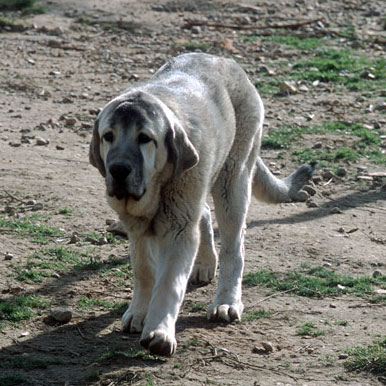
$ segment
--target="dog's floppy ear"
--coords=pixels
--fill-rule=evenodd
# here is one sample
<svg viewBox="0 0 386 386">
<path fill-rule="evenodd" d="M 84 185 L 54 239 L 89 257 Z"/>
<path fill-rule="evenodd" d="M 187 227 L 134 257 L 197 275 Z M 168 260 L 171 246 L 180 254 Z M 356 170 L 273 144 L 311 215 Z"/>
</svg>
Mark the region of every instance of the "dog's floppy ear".
<svg viewBox="0 0 386 386">
<path fill-rule="evenodd" d="M 106 171 L 105 166 L 100 154 L 100 138 L 98 130 L 98 125 L 99 123 L 98 118 L 95 122 L 94 127 L 93 134 L 90 145 L 89 154 L 89 160 L 92 165 L 97 168 L 104 178 L 106 175 Z"/>
<path fill-rule="evenodd" d="M 190 141 L 185 131 L 182 127 L 178 122 L 174 122 L 167 132 L 165 140 L 168 151 L 168 161 L 174 164 L 174 172 L 176 176 L 180 176 L 184 171 L 188 170 L 196 165 L 199 161 L 199 156 L 196 150 L 193 145 Z"/>
</svg>

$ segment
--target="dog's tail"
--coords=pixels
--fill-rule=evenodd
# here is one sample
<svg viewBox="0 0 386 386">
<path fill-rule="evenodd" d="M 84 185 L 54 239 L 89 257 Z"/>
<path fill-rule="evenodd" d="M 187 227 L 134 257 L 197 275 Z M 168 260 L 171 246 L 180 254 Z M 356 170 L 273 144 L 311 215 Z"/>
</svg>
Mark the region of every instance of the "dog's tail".
<svg viewBox="0 0 386 386">
<path fill-rule="evenodd" d="M 316 163 L 305 164 L 284 179 L 280 179 L 274 176 L 259 156 L 256 165 L 256 171 L 253 180 L 252 192 L 255 197 L 260 200 L 269 203 L 279 203 L 299 200 L 298 193 L 305 184 L 309 181 L 313 174 L 315 169 Z"/>
</svg>

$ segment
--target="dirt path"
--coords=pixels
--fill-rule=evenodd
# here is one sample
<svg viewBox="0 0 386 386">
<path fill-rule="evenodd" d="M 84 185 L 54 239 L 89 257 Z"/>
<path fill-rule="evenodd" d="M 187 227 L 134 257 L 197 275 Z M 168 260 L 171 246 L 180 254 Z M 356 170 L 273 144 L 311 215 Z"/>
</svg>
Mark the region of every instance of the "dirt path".
<svg viewBox="0 0 386 386">
<path fill-rule="evenodd" d="M 24 18 L 25 32 L 0 31 L 0 287 L 2 304 L 16 304 L 21 298 L 35 296 L 30 315 L 21 321 L 7 309 L 0 307 L 0 318 L 5 320 L 0 329 L 0 385 L 206 385 L 385 385 L 386 373 L 348 372 L 343 364 L 352 357 L 344 350 L 358 346 L 366 347 L 385 336 L 386 179 L 370 174 L 386 172 L 381 156 L 386 153 L 385 70 L 362 66 L 357 86 L 326 80 L 298 79 L 292 65 L 311 58 L 321 45 L 335 51 L 352 50 L 359 57 L 382 64 L 386 34 L 382 23 L 383 1 L 366 2 L 354 0 L 337 7 L 336 1 L 292 1 L 235 3 L 199 0 L 190 2 L 112 1 L 92 0 L 87 2 L 49 0 L 46 14 Z M 314 186 L 316 193 L 309 202 L 270 206 L 253 201 L 248 218 L 245 274 L 276 275 L 279 284 L 296 277 L 287 288 L 272 285 L 274 280 L 254 285 L 246 279 L 244 290 L 245 318 L 240 324 L 218 325 L 205 321 L 205 311 L 215 293 L 215 284 L 188 290 L 177 326 L 178 351 L 172 359 L 155 358 L 138 348 L 138 337 L 120 333 L 120 317 L 133 288 L 128 260 L 128 243 L 122 240 L 96 245 L 106 228 L 106 219 L 116 218 L 105 202 L 102 178 L 88 162 L 88 146 L 95 117 L 100 107 L 130 84 L 147 78 L 172 55 L 195 50 L 236 58 L 261 90 L 267 113 L 266 132 L 270 134 L 282 126 L 313 127 L 329 122 L 359 123 L 376 136 L 377 162 L 363 151 L 358 159 L 335 159 L 328 165 L 329 169 L 345 168 L 346 176 L 326 175 L 323 166 L 317 173 Z M 330 153 L 342 147 L 356 148 L 359 132 L 317 131 L 299 134 L 288 147 L 263 149 L 263 157 L 274 171 L 284 176 L 300 165 L 293 149 L 313 149 L 319 141 Z M 318 287 L 302 297 L 300 276 L 317 277 L 339 276 L 336 294 L 325 295 Z M 65 304 L 73 307 L 73 317 L 67 325 L 54 322 L 50 316 L 50 307 Z M 322 20 L 299 28 L 248 30 L 241 27 L 293 24 L 318 18 Z M 342 277 L 374 279 L 369 288 L 352 292 Z M 292 81 L 297 93 L 276 94 L 284 80 Z M 205 23 L 237 24 L 238 29 L 207 27 Z M 187 20 L 200 20 L 204 25 L 182 29 Z M 343 73 L 341 82 L 356 76 L 354 72 Z M 74 232 L 79 236 L 69 244 Z M 365 177 L 357 179 L 358 169 Z"/>
</svg>

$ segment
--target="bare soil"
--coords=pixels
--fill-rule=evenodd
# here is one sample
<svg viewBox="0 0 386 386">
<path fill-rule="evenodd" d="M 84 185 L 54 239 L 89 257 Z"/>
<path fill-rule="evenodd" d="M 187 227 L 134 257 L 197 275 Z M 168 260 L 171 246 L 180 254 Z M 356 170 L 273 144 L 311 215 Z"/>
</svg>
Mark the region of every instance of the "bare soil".
<svg viewBox="0 0 386 386">
<path fill-rule="evenodd" d="M 147 78 L 170 57 L 187 51 L 187 43 L 194 41 L 205 44 L 209 53 L 237 58 L 254 82 L 258 79 L 261 65 L 275 60 L 294 61 L 303 56 L 301 50 L 280 47 L 258 37 L 277 33 L 275 28 L 254 31 L 215 27 L 183 28 L 188 19 L 242 26 L 291 24 L 319 18 L 323 21 L 286 31 L 301 37 L 324 36 L 343 48 L 353 43 L 339 36 L 347 26 L 353 26 L 362 44 L 357 50 L 370 58 L 384 55 L 385 32 L 382 28 L 383 1 L 348 1 L 244 1 L 257 8 L 255 12 L 234 3 L 213 1 L 171 2 L 161 4 L 147 0 L 69 1 L 52 0 L 44 3 L 48 13 L 23 19 L 29 28 L 22 32 L 0 32 L 0 208 L 5 213 L 7 204 L 16 208 L 15 216 L 30 215 L 19 211 L 31 199 L 44 205 L 34 213 L 49 226 L 61 229 L 65 237 L 44 246 L 33 242 L 32 238 L 0 230 L 0 290 L 2 299 L 28 294 L 37 294 L 54 305 L 68 304 L 74 307 L 74 316 L 69 323 L 61 325 L 49 319 L 49 307 L 31 319 L 16 325 L 6 325 L 0 333 L 0 354 L 60 361 L 45 368 L 26 369 L 0 368 L 0 378 L 11 375 L 24 376 L 25 382 L 8 384 L 55 385 L 193 385 L 208 384 L 231 385 L 382 385 L 386 380 L 371 374 L 346 372 L 344 349 L 370 343 L 386 331 L 385 304 L 373 304 L 364 298 L 347 295 L 332 297 L 299 297 L 290 292 L 272 294 L 267 288 L 245 287 L 243 297 L 246 310 L 261 309 L 272 312 L 270 317 L 227 325 L 206 322 L 205 311 L 215 294 L 215 284 L 188 290 L 177 324 L 178 351 L 173 358 L 164 360 L 138 355 L 125 355 L 130 349 L 139 350 L 138 337 L 120 333 L 120 313 L 101 307 L 90 310 L 78 306 L 80 296 L 119 303 L 130 300 L 132 283 L 121 284 L 112 272 L 70 270 L 65 274 L 47 278 L 41 283 L 26 283 L 15 279 L 14 265 L 24 266 L 31 254 L 53 246 L 66 246 L 72 234 L 86 235 L 92 232 L 105 233 L 107 219 L 116 218 L 105 202 L 103 179 L 88 162 L 88 148 L 94 119 L 99 108 L 131 84 Z M 316 186 L 315 207 L 308 207 L 305 202 L 272 206 L 252 201 L 247 224 L 245 273 L 266 269 L 282 273 L 298 271 L 304 266 L 324 266 L 339 274 L 371 277 L 375 271 L 386 272 L 386 191 L 382 183 L 356 181 L 357 166 L 366 167 L 369 172 L 385 172 L 385 165 L 374 165 L 364 158 L 357 162 L 343 164 L 349 173 L 343 178 L 322 179 Z M 333 85 L 285 96 L 263 95 L 267 113 L 267 130 L 289 123 L 314 124 L 331 119 L 386 127 L 386 118 L 382 111 L 365 112 L 366 107 L 382 102 L 385 95 L 335 89 Z M 86 241 L 69 246 L 99 262 L 107 262 L 109 258 L 128 259 L 128 242 L 96 246 Z M 298 166 L 298 161 L 288 152 L 279 160 L 277 151 L 263 151 L 263 159 L 284 177 Z M 309 321 L 326 333 L 320 336 L 299 336 L 296 331 Z M 312 147 L 318 137 L 304 137 L 304 147 Z M 262 352 L 262 343 L 272 343 L 273 351 Z M 45 145 L 36 145 L 38 137 L 50 142 Z M 254 33 L 257 40 L 242 39 Z M 333 143 L 337 134 L 332 133 L 329 141 Z M 5 258 L 6 252 L 13 255 L 11 261 Z M 63 208 L 72 210 L 67 217 Z"/>
</svg>

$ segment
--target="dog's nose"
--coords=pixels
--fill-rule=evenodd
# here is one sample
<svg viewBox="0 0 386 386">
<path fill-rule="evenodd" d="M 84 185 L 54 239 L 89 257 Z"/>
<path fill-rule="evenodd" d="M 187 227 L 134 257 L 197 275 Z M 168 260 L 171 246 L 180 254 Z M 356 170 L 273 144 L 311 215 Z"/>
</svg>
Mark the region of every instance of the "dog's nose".
<svg viewBox="0 0 386 386">
<path fill-rule="evenodd" d="M 119 182 L 123 182 L 130 173 L 131 173 L 132 169 L 130 166 L 124 163 L 113 163 L 109 168 L 110 173 L 115 180 Z"/>
</svg>

